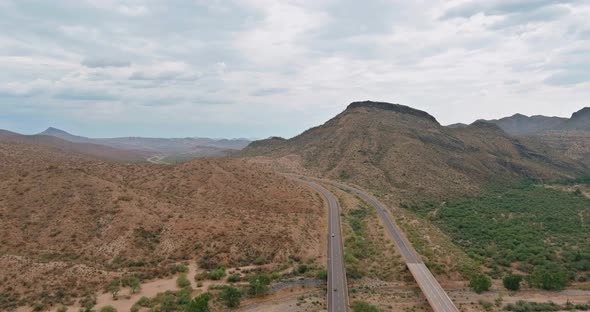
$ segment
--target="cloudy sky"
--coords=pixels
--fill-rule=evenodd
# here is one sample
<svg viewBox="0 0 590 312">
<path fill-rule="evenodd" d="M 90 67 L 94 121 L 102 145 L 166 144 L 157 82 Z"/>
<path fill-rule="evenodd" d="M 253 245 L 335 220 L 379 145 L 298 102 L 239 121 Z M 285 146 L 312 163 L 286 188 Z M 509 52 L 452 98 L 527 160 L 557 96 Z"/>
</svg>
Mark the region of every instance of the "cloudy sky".
<svg viewBox="0 0 590 312">
<path fill-rule="evenodd" d="M 321 0 L 299 1 L 262 0 L 210 1 L 203 0 L 131 1 L 87 0 L 58 1 L 0 0 L 0 128 L 26 133 L 35 133 L 54 126 L 79 134 L 96 137 L 131 135 L 170 137 L 182 136 L 245 137 L 291 136 L 325 121 L 343 110 L 352 101 L 370 99 L 404 104 L 428 111 L 444 124 L 505 116 L 517 113 L 567 116 L 590 103 L 590 1 L 513 0 L 451 1 L 426 0 L 418 1 Z"/>
</svg>

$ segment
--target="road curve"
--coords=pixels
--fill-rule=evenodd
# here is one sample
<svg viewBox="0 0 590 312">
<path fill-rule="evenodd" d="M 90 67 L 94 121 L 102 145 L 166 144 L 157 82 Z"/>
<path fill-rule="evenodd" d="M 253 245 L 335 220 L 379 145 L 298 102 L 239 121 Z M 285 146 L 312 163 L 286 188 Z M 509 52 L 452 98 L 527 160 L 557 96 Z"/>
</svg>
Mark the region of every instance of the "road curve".
<svg viewBox="0 0 590 312">
<path fill-rule="evenodd" d="M 349 311 L 349 304 L 348 291 L 344 261 L 343 243 L 342 239 L 340 223 L 340 214 L 338 202 L 335 196 L 325 188 L 315 183 L 295 178 L 292 179 L 307 186 L 319 192 L 327 200 L 329 208 L 328 250 L 328 282 L 327 288 L 328 312 L 345 312 Z"/>
<path fill-rule="evenodd" d="M 336 182 L 313 178 L 305 178 L 323 183 L 329 184 L 351 192 L 357 195 L 374 206 L 383 222 L 385 226 L 407 266 L 432 308 L 436 312 L 457 312 L 459 311 L 438 282 L 423 262 L 407 239 L 403 234 L 401 230 L 395 223 L 390 215 L 386 206 L 365 192 L 357 188 Z"/>
</svg>

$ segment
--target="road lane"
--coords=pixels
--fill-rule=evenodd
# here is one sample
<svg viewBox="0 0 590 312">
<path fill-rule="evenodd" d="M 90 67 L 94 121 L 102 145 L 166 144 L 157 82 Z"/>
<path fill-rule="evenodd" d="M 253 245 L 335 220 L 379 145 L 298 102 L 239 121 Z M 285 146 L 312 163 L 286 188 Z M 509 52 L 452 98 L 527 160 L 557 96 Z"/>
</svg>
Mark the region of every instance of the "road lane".
<svg viewBox="0 0 590 312">
<path fill-rule="evenodd" d="M 457 312 L 459 311 L 421 259 L 388 212 L 386 206 L 365 192 L 357 188 L 336 182 L 314 178 L 305 178 L 322 183 L 326 183 L 351 192 L 357 195 L 374 206 L 378 213 L 406 264 L 433 310 L 436 312 Z"/>
<path fill-rule="evenodd" d="M 308 186 L 320 193 L 327 200 L 329 209 L 328 249 L 328 283 L 327 287 L 328 309 L 329 312 L 345 312 L 349 311 L 349 304 L 348 291 L 344 261 L 343 243 L 342 239 L 340 223 L 340 211 L 338 202 L 335 196 L 325 188 L 317 184 L 312 182 L 294 178 L 298 182 Z"/>
</svg>

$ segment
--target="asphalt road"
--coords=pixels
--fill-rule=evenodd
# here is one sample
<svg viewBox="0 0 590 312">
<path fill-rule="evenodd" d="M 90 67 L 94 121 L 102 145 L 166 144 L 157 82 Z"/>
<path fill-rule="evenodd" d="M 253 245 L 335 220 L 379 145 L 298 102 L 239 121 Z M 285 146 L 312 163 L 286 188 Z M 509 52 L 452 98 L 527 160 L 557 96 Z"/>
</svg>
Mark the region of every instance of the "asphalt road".
<svg viewBox="0 0 590 312">
<path fill-rule="evenodd" d="M 353 193 L 357 195 L 375 207 L 386 228 L 410 271 L 432 308 L 436 312 L 457 312 L 459 311 L 438 282 L 420 258 L 414 249 L 390 215 L 386 206 L 360 189 L 332 181 L 313 179 L 320 182 L 330 184 Z"/>
<path fill-rule="evenodd" d="M 329 209 L 328 249 L 328 283 L 327 287 L 328 309 L 329 312 L 345 312 L 349 311 L 349 304 L 348 291 L 344 261 L 343 243 L 342 239 L 340 223 L 340 210 L 336 197 L 326 189 L 315 183 L 299 179 L 295 180 L 312 188 L 322 194 L 328 203 Z"/>
</svg>

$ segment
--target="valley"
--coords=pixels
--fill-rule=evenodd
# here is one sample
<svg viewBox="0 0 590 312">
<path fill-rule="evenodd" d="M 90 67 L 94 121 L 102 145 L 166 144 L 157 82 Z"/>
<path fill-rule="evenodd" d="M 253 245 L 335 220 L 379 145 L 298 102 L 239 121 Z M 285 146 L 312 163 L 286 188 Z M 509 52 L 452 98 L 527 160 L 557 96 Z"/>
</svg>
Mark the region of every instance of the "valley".
<svg viewBox="0 0 590 312">
<path fill-rule="evenodd" d="M 590 299 L 587 223 L 590 191 L 584 159 L 560 152 L 538 138 L 507 134 L 499 125 L 484 121 L 460 127 L 443 127 L 427 113 L 405 106 L 379 102 L 355 102 L 334 118 L 291 139 L 273 138 L 254 142 L 239 152 L 176 162 L 166 154 L 142 154 L 143 160 L 130 161 L 137 151 L 99 144 L 89 139 L 60 138 L 45 134 L 25 136 L 4 131 L 0 137 L 0 230 L 1 298 L 2 309 L 20 311 L 101 310 L 111 306 L 118 311 L 181 311 L 198 298 L 216 310 L 269 311 L 512 311 L 553 301 L 555 311 L 574 303 L 583 309 Z M 503 278 L 519 275 L 519 291 L 505 289 Z M 135 294 L 131 284 L 139 283 Z"/>
</svg>

